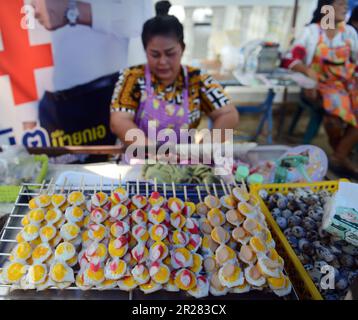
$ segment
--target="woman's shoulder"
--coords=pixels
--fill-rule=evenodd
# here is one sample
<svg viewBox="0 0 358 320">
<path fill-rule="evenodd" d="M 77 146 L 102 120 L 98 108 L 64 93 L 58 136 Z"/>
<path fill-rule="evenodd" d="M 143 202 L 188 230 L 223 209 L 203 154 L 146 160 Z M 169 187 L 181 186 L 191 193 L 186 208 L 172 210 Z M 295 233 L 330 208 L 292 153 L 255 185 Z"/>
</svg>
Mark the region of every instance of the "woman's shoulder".
<svg viewBox="0 0 358 320">
<path fill-rule="evenodd" d="M 144 77 L 144 75 L 145 65 L 141 64 L 142 65 L 137 65 L 126 68 L 119 71 L 120 75 L 126 76 L 126 77 L 130 76 L 138 78 L 143 77 Z"/>
<path fill-rule="evenodd" d="M 210 77 L 211 77 L 208 72 L 204 69 L 198 67 L 190 66 L 186 66 L 188 74 L 190 80 L 195 82 L 202 81 Z"/>
<path fill-rule="evenodd" d="M 311 23 L 307 25 L 303 28 L 303 33 L 305 33 L 312 36 L 312 35 L 319 34 L 319 33 L 321 29 L 320 25 L 317 23 Z"/>
<path fill-rule="evenodd" d="M 353 39 L 357 39 L 358 37 L 356 29 L 352 26 L 347 24 L 345 27 L 345 30 L 348 36 Z"/>
</svg>

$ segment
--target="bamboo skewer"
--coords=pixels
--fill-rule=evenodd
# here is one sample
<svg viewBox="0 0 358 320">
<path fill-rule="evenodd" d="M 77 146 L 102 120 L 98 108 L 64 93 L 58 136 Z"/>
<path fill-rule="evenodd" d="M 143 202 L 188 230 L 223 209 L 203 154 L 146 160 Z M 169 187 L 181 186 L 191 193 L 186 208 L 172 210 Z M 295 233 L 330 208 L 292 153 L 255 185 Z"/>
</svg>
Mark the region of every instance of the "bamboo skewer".
<svg viewBox="0 0 358 320">
<path fill-rule="evenodd" d="M 61 188 L 60 193 L 63 194 L 64 192 L 65 187 L 67 182 L 67 177 L 65 177 L 64 180 L 63 184 Z"/>
<path fill-rule="evenodd" d="M 187 201 L 187 187 L 188 186 L 184 185 L 184 197 L 186 203 Z"/>
<path fill-rule="evenodd" d="M 206 190 L 209 196 L 210 194 L 211 196 L 211 192 L 209 187 L 207 183 L 207 181 L 208 180 L 204 179 L 204 183 Z"/>
<path fill-rule="evenodd" d="M 199 202 L 202 203 L 203 202 L 202 199 L 201 195 L 200 188 L 199 186 L 196 186 L 197 191 L 198 195 Z"/>
<path fill-rule="evenodd" d="M 224 182 L 221 178 L 220 183 L 221 181 L 221 185 L 225 195 L 228 195 L 228 193 Z"/>
<path fill-rule="evenodd" d="M 173 197 L 176 198 L 176 193 L 175 184 L 176 183 L 172 182 L 172 187 Z"/>
<path fill-rule="evenodd" d="M 83 194 L 84 191 L 84 187 L 85 189 L 84 182 L 84 177 L 82 174 L 80 182 L 80 189 Z"/>
<path fill-rule="evenodd" d="M 150 197 L 149 196 L 149 185 L 147 181 L 145 185 L 146 189 L 146 198 Z"/>
<path fill-rule="evenodd" d="M 139 180 L 137 177 L 136 181 L 136 185 L 137 191 L 136 189 L 137 195 L 140 195 L 140 189 Z"/>
<path fill-rule="evenodd" d="M 216 198 L 219 198 L 218 195 L 215 183 L 213 183 L 212 186 L 213 186 L 214 194 Z"/>
</svg>

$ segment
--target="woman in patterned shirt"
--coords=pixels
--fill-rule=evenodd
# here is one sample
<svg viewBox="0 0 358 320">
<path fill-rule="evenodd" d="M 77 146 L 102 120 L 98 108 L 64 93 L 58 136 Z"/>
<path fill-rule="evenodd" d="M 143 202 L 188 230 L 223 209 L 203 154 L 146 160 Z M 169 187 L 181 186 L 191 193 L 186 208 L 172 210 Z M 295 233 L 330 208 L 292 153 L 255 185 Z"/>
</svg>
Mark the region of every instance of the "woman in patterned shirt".
<svg viewBox="0 0 358 320">
<path fill-rule="evenodd" d="M 166 14 L 157 16 L 145 22 L 142 33 L 142 41 L 147 55 L 147 64 L 133 67 L 121 71 L 112 99 L 111 110 L 111 129 L 126 145 L 125 136 L 128 130 L 138 128 L 144 131 L 146 138 L 145 144 L 149 143 L 147 135 L 149 126 L 155 126 L 157 131 L 164 129 L 173 129 L 179 138 L 180 129 L 193 129 L 198 126 L 203 113 L 207 114 L 213 122 L 213 129 L 233 129 L 237 127 L 239 119 L 238 112 L 224 93 L 222 86 L 209 75 L 205 74 L 199 69 L 193 67 L 181 65 L 181 60 L 185 47 L 183 36 L 183 27 L 176 17 Z M 222 140 L 225 134 L 221 133 Z"/>
</svg>

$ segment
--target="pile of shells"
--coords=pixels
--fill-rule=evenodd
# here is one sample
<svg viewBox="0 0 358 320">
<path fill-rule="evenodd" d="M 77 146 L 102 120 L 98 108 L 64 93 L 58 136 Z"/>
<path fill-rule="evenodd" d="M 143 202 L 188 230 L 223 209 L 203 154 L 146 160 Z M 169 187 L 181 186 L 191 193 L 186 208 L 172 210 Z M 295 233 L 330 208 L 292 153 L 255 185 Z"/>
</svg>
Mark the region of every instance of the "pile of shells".
<svg viewBox="0 0 358 320">
<path fill-rule="evenodd" d="M 334 300 L 343 299 L 347 293 L 349 286 L 358 275 L 358 248 L 349 244 L 345 241 L 335 237 L 322 230 L 321 225 L 324 212 L 324 207 L 331 195 L 325 190 L 315 193 L 311 190 L 298 188 L 285 195 L 279 192 L 269 195 L 266 190 L 261 190 L 259 194 L 265 202 L 276 222 L 281 229 L 303 265 L 307 271 L 325 299 Z M 327 273 L 321 273 L 322 268 L 325 264 L 333 267 L 335 271 L 335 289 L 322 289 L 321 282 L 321 278 Z"/>
</svg>

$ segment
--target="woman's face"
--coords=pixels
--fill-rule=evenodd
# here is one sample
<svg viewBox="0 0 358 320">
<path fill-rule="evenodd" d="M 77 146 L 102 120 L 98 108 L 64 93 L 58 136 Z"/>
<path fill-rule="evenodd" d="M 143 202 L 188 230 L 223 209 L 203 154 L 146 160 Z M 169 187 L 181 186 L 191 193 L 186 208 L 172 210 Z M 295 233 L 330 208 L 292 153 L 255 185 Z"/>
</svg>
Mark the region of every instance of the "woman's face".
<svg viewBox="0 0 358 320">
<path fill-rule="evenodd" d="M 181 63 L 181 59 L 183 54 L 183 49 L 180 43 L 174 37 L 162 36 L 154 36 L 148 41 L 146 49 L 146 53 L 148 64 L 152 73 L 161 81 L 168 85 L 175 81 L 176 77 L 179 75 Z"/>
<path fill-rule="evenodd" d="M 336 22 L 341 22 L 345 20 L 348 10 L 348 1 L 346 0 L 335 0 L 333 3 L 333 7 L 335 11 L 335 18 Z"/>
</svg>

